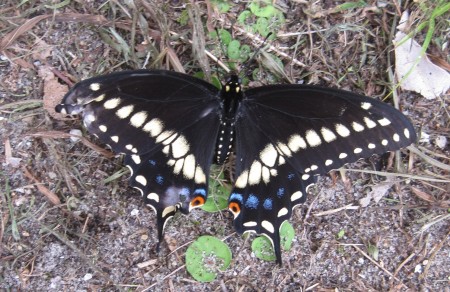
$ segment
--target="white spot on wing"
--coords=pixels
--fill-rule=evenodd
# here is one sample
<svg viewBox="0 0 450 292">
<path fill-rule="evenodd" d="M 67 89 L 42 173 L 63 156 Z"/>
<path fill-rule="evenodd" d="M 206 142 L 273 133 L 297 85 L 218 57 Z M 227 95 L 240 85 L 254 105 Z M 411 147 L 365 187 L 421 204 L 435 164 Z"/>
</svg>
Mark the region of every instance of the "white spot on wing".
<svg viewBox="0 0 450 292">
<path fill-rule="evenodd" d="M 144 111 L 140 111 L 142 112 L 135 113 L 130 119 L 130 121 L 131 125 L 137 128 L 141 127 L 144 123 L 147 118 L 147 113 Z"/>
<path fill-rule="evenodd" d="M 311 175 L 305 174 L 302 175 L 302 180 L 308 180 L 310 176 Z"/>
<path fill-rule="evenodd" d="M 101 132 L 106 132 L 107 131 L 107 127 L 105 125 L 101 125 L 100 124 L 99 129 Z"/>
<path fill-rule="evenodd" d="M 108 100 L 107 100 L 103 105 L 105 109 L 113 109 L 117 107 L 121 102 L 121 99 L 119 98 L 113 98 Z"/>
<path fill-rule="evenodd" d="M 329 129 L 325 127 L 323 127 L 322 126 L 321 131 L 322 136 L 327 143 L 328 141 L 328 143 L 333 141 L 336 140 L 336 135 Z"/>
<path fill-rule="evenodd" d="M 105 94 L 102 94 L 97 97 L 95 99 L 96 102 L 100 102 L 104 100 L 105 96 Z"/>
<path fill-rule="evenodd" d="M 333 161 L 329 159 L 328 158 L 325 162 L 325 165 L 328 166 L 334 163 L 333 162 Z"/>
<path fill-rule="evenodd" d="M 197 184 L 202 184 L 206 183 L 206 176 L 204 172 L 200 166 L 197 166 L 195 170 L 195 177 L 194 179 Z"/>
<path fill-rule="evenodd" d="M 390 120 L 386 119 L 388 118 L 385 118 L 378 120 L 378 123 L 382 126 L 386 126 L 390 124 L 391 123 Z"/>
<path fill-rule="evenodd" d="M 163 130 L 164 125 L 162 121 L 156 118 L 155 118 L 147 122 L 143 128 L 144 131 L 150 133 L 151 136 L 154 137 L 160 134 Z"/>
<path fill-rule="evenodd" d="M 388 144 L 388 140 L 384 139 L 383 139 L 381 143 L 383 146 L 387 146 Z"/>
<path fill-rule="evenodd" d="M 292 152 L 296 152 L 300 149 L 304 149 L 307 148 L 307 145 L 304 139 L 299 135 L 293 135 L 289 137 L 288 146 L 290 148 Z"/>
<path fill-rule="evenodd" d="M 243 223 L 243 226 L 248 227 L 252 227 L 257 226 L 257 222 L 253 221 L 250 221 Z"/>
<path fill-rule="evenodd" d="M 276 146 L 277 146 L 277 147 L 281 153 L 282 154 L 288 157 L 292 156 L 291 150 L 289 148 L 286 144 L 279 142 L 278 142 Z"/>
<path fill-rule="evenodd" d="M 175 164 L 174 166 L 173 173 L 175 174 L 179 174 L 183 168 L 184 163 L 184 159 L 178 159 Z"/>
<path fill-rule="evenodd" d="M 147 199 L 149 199 L 153 200 L 157 202 L 159 202 L 159 196 L 155 193 L 150 193 L 147 195 Z"/>
<path fill-rule="evenodd" d="M 406 127 L 404 130 L 404 135 L 408 140 L 410 137 L 410 133 L 408 129 Z"/>
<path fill-rule="evenodd" d="M 249 185 L 255 185 L 259 183 L 260 182 L 262 173 L 261 174 L 262 168 L 262 166 L 260 162 L 258 161 L 254 161 L 251 166 L 250 169 L 249 173 L 248 180 Z"/>
<path fill-rule="evenodd" d="M 400 138 L 398 134 L 397 133 L 393 135 L 393 139 L 395 142 L 399 142 L 400 140 Z"/>
<path fill-rule="evenodd" d="M 274 227 L 272 223 L 266 220 L 265 220 L 261 222 L 261 226 L 265 229 L 271 233 L 275 232 L 274 231 Z"/>
<path fill-rule="evenodd" d="M 100 84 L 98 83 L 93 83 L 89 85 L 89 88 L 93 91 L 98 91 L 100 88 Z"/>
<path fill-rule="evenodd" d="M 288 214 L 288 209 L 285 207 L 284 207 L 278 211 L 277 217 L 281 217 L 284 216 Z"/>
<path fill-rule="evenodd" d="M 273 167 L 275 164 L 278 154 L 276 150 L 272 144 L 268 144 L 260 153 L 260 160 L 266 165 L 270 167 Z"/>
<path fill-rule="evenodd" d="M 375 149 L 376 147 L 376 145 L 372 143 L 369 143 L 368 146 L 369 149 Z"/>
<path fill-rule="evenodd" d="M 117 136 L 111 136 L 111 140 L 116 143 L 118 143 L 119 139 L 119 137 Z"/>
<path fill-rule="evenodd" d="M 291 196 L 291 201 L 295 201 L 301 198 L 303 195 L 301 191 L 298 191 L 294 192 Z"/>
<path fill-rule="evenodd" d="M 129 106 L 124 106 L 119 109 L 116 111 L 116 115 L 121 119 L 125 119 L 126 118 L 131 114 L 134 109 L 134 106 L 132 105 L 127 105 Z"/>
<path fill-rule="evenodd" d="M 177 135 L 172 131 L 163 131 L 156 139 L 156 143 L 161 143 L 161 141 L 163 145 L 167 145 L 171 143 L 176 137 Z"/>
<path fill-rule="evenodd" d="M 367 117 L 364 117 L 364 121 L 366 125 L 369 129 L 376 127 L 377 124 L 372 120 Z"/>
<path fill-rule="evenodd" d="M 356 122 L 354 122 L 352 123 L 352 127 L 356 132 L 360 132 L 364 130 L 364 127 L 360 124 Z"/>
<path fill-rule="evenodd" d="M 348 137 L 350 134 L 350 132 L 348 128 L 341 124 L 336 124 L 335 127 L 336 131 L 340 136 L 344 137 Z"/>
<path fill-rule="evenodd" d="M 366 110 L 370 109 L 372 107 L 371 103 L 367 102 L 361 102 L 361 108 L 365 109 Z"/>
<path fill-rule="evenodd" d="M 172 144 L 172 154 L 174 158 L 179 158 L 187 154 L 190 148 L 188 143 L 184 136 L 180 135 Z"/>
<path fill-rule="evenodd" d="M 248 176 L 248 171 L 246 170 L 240 174 L 235 183 L 235 186 L 242 189 L 246 187 L 247 186 Z"/>
<path fill-rule="evenodd" d="M 145 186 L 147 185 L 147 181 L 145 177 L 141 175 L 137 175 L 139 176 L 136 176 L 135 180 L 142 185 Z"/>
<path fill-rule="evenodd" d="M 313 130 L 310 130 L 306 131 L 306 136 L 305 134 L 306 140 L 311 147 L 313 147 L 317 146 L 321 144 L 321 140 L 318 134 Z"/>
<path fill-rule="evenodd" d="M 362 152 L 362 149 L 360 148 L 355 148 L 353 152 L 356 154 L 358 154 Z"/>
<path fill-rule="evenodd" d="M 348 155 L 345 153 L 340 153 L 339 156 L 340 159 L 343 159 L 347 157 Z"/>
<path fill-rule="evenodd" d="M 139 155 L 131 155 L 131 157 L 134 163 L 138 165 L 139 164 L 141 163 L 141 160 Z"/>
<path fill-rule="evenodd" d="M 262 169 L 262 176 L 263 180 L 266 184 L 270 182 L 270 171 L 267 167 L 263 166 Z"/>
<path fill-rule="evenodd" d="M 183 174 L 185 178 L 190 179 L 194 178 L 195 173 L 196 163 L 195 158 L 193 154 L 190 154 L 185 158 L 183 170 Z"/>
</svg>

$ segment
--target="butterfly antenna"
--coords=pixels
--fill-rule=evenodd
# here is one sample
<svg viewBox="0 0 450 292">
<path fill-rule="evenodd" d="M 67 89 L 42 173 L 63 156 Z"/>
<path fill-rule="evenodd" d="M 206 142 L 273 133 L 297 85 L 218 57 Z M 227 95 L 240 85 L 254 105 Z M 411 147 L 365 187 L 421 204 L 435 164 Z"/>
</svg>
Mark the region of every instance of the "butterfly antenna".
<svg viewBox="0 0 450 292">
<path fill-rule="evenodd" d="M 266 44 L 268 39 L 272 34 L 272 32 L 269 32 L 267 36 L 264 39 L 261 44 L 253 54 L 249 60 L 245 63 L 243 67 L 240 71 L 245 73 L 244 76 L 249 76 L 250 72 L 250 64 L 256 57 L 256 56 L 260 51 Z"/>
</svg>

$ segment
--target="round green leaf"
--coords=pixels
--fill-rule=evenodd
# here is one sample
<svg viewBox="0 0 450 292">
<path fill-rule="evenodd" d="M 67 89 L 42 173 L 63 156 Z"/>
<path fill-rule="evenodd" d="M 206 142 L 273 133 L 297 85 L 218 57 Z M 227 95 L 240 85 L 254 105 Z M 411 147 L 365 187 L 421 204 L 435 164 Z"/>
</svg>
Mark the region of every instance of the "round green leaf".
<svg viewBox="0 0 450 292">
<path fill-rule="evenodd" d="M 240 55 L 240 42 L 237 40 L 233 40 L 229 43 L 228 47 L 228 51 L 227 53 L 229 58 L 232 59 L 236 60 L 239 59 Z"/>
<path fill-rule="evenodd" d="M 256 29 L 258 33 L 264 37 L 266 37 L 270 32 L 268 19 L 261 17 L 262 18 L 258 18 L 256 23 L 255 26 Z"/>
<path fill-rule="evenodd" d="M 205 203 L 201 208 L 205 211 L 210 212 L 217 212 L 226 209 L 228 206 L 228 199 L 230 190 L 229 190 L 225 187 L 213 182 L 212 183 L 210 179 L 210 185 L 208 193 L 210 194 L 208 197 L 207 201 Z"/>
<path fill-rule="evenodd" d="M 265 236 L 261 236 L 252 241 L 252 250 L 255 254 L 255 256 L 263 260 L 268 261 L 276 261 L 276 255 L 275 255 L 271 241 Z M 281 246 L 283 250 L 290 250 L 295 235 L 295 231 L 293 227 L 289 222 L 285 221 L 282 225 L 280 229 Z"/>
<path fill-rule="evenodd" d="M 240 13 L 237 19 L 239 24 L 245 24 L 247 20 L 252 14 L 249 10 L 244 10 L 244 11 Z"/>
<path fill-rule="evenodd" d="M 264 17 L 269 18 L 279 13 L 279 11 L 275 7 L 271 5 L 271 1 L 253 1 L 249 6 L 250 9 L 253 14 L 259 17 Z"/>
<path fill-rule="evenodd" d="M 225 0 L 211 0 L 211 4 L 216 7 L 218 8 L 218 9 L 221 13 L 225 13 L 228 12 L 231 7 L 231 5 Z"/>
<path fill-rule="evenodd" d="M 252 243 L 252 250 L 257 258 L 267 261 L 275 261 L 276 259 L 275 253 L 274 253 L 272 245 L 270 241 L 267 237 L 263 236 L 262 236 L 255 238 Z"/>
<path fill-rule="evenodd" d="M 245 44 L 240 47 L 240 55 L 239 59 L 241 62 L 245 62 L 249 57 L 251 53 L 251 49 L 249 45 L 245 45 Z"/>
<path fill-rule="evenodd" d="M 281 244 L 282 248 L 287 251 L 291 249 L 292 243 L 295 236 L 295 231 L 292 225 L 287 221 L 285 221 L 282 225 L 280 230 Z"/>
<path fill-rule="evenodd" d="M 210 236 L 201 236 L 189 246 L 186 252 L 186 268 L 193 278 L 201 282 L 209 282 L 214 280 L 219 272 L 227 269 L 230 264 L 232 256 L 230 250 L 227 245 L 217 238 Z"/>
</svg>

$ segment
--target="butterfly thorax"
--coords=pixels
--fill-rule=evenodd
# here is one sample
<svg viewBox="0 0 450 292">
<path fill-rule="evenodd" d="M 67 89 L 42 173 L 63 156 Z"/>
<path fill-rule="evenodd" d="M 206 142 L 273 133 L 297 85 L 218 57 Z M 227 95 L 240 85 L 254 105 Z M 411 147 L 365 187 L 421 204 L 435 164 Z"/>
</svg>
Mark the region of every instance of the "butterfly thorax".
<svg viewBox="0 0 450 292">
<path fill-rule="evenodd" d="M 226 84 L 222 86 L 221 94 L 222 104 L 222 117 L 216 144 L 216 150 L 215 163 L 219 164 L 223 164 L 226 160 L 233 149 L 234 133 L 236 112 L 243 95 L 241 85 L 239 79 L 236 75 L 232 75 L 229 79 Z"/>
</svg>

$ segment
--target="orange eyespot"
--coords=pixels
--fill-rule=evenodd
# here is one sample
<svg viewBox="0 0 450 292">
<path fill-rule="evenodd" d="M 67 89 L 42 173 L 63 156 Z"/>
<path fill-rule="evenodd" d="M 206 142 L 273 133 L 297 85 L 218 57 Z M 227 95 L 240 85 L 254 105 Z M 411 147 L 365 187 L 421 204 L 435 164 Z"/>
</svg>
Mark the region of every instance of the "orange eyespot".
<svg viewBox="0 0 450 292">
<path fill-rule="evenodd" d="M 231 202 L 230 204 L 229 202 L 229 209 L 236 217 L 240 212 L 240 208 L 239 204 L 235 202 Z"/>
<path fill-rule="evenodd" d="M 191 200 L 190 204 L 192 208 L 198 207 L 204 205 L 205 201 L 204 197 L 200 196 L 195 197 L 193 200 Z"/>
</svg>

